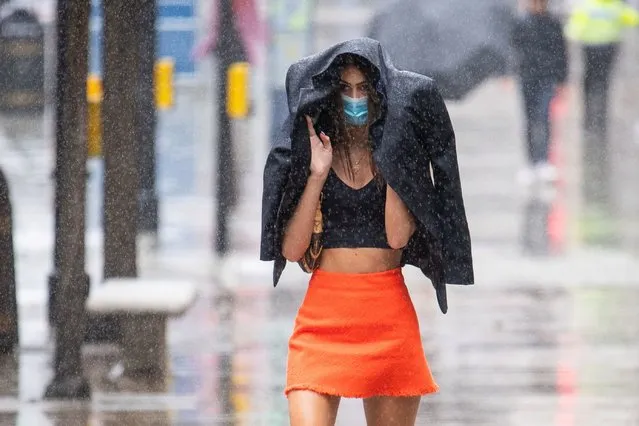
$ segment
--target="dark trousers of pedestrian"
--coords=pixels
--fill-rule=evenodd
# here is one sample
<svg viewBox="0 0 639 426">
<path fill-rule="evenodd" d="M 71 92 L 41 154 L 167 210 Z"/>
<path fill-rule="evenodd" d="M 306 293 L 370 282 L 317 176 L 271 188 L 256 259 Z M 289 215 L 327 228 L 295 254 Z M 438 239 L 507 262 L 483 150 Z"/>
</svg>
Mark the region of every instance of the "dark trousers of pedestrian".
<svg viewBox="0 0 639 426">
<path fill-rule="evenodd" d="M 610 44 L 598 46 L 584 46 L 583 51 L 584 60 L 583 87 L 584 111 L 583 121 L 584 153 L 584 193 L 585 201 L 589 204 L 594 204 L 600 207 L 606 207 L 609 199 L 608 177 L 610 173 L 607 130 L 608 126 L 609 92 L 618 50 L 618 44 Z"/>
<path fill-rule="evenodd" d="M 607 128 L 608 104 L 609 90 L 618 49 L 617 44 L 609 44 L 600 46 L 585 46 L 583 52 L 585 63 L 583 79 L 584 105 L 584 130 L 605 136 Z"/>
<path fill-rule="evenodd" d="M 550 104 L 554 95 L 555 85 L 555 81 L 548 79 L 540 79 L 526 78 L 521 80 L 521 90 L 524 107 L 526 126 L 526 136 L 528 160 L 531 165 L 535 165 L 549 161 L 548 157 L 550 141 Z"/>
</svg>

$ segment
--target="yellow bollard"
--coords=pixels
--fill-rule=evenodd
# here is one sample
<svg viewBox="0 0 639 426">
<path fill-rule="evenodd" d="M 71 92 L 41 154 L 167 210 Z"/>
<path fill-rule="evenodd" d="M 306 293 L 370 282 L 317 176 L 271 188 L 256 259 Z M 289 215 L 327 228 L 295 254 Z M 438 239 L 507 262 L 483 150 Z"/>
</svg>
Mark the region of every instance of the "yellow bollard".
<svg viewBox="0 0 639 426">
<path fill-rule="evenodd" d="M 239 62 L 231 65 L 228 70 L 227 77 L 227 114 L 232 119 L 247 118 L 249 111 L 249 64 L 245 62 Z"/>
<path fill-rule="evenodd" d="M 88 157 L 97 157 L 101 155 L 102 126 L 101 117 L 101 104 L 103 96 L 103 91 L 102 82 L 99 76 L 94 74 L 90 74 L 87 79 L 87 139 Z"/>
<path fill-rule="evenodd" d="M 171 108 L 174 103 L 174 92 L 173 88 L 174 68 L 175 64 L 173 58 L 166 57 L 158 60 L 155 65 L 155 95 L 157 108 L 163 110 Z"/>
</svg>

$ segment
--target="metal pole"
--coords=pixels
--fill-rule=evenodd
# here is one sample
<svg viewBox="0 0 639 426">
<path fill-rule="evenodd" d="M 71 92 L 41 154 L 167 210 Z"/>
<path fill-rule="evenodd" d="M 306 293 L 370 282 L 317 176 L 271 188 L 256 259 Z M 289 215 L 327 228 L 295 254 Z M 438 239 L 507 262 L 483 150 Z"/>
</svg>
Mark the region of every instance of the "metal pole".
<svg viewBox="0 0 639 426">
<path fill-rule="evenodd" d="M 86 117 L 85 99 L 86 95 L 86 78 L 88 71 L 88 41 L 89 1 L 58 0 L 57 8 L 58 48 L 56 106 L 56 191 L 57 213 L 56 229 L 57 287 L 55 292 L 54 309 L 55 338 L 54 377 L 46 389 L 45 398 L 56 399 L 89 399 L 91 394 L 90 386 L 83 372 L 81 348 L 83 341 L 86 321 L 85 302 L 88 294 L 89 284 L 84 268 L 85 254 L 85 214 L 87 146 L 85 137 Z"/>
<path fill-rule="evenodd" d="M 128 0 L 111 0 L 103 3 L 104 11 L 104 91 L 103 110 L 104 206 L 104 264 L 103 275 L 105 279 L 116 277 L 137 277 L 137 224 L 139 179 L 138 162 L 136 87 L 139 83 L 139 51 L 137 42 L 139 36 L 138 19 L 139 7 Z M 89 330 L 88 341 L 118 341 L 120 336 L 119 322 L 114 315 L 100 315 L 92 318 Z"/>
<path fill-rule="evenodd" d="M 219 14 L 220 24 L 217 51 L 218 72 L 217 76 L 218 94 L 217 103 L 218 107 L 217 116 L 218 126 L 217 145 L 217 171 L 216 194 L 217 202 L 216 211 L 217 223 L 215 227 L 216 232 L 215 251 L 221 257 L 226 255 L 230 247 L 228 232 L 228 222 L 230 213 L 235 204 L 237 196 L 237 185 L 235 159 L 232 140 L 231 125 L 226 109 L 227 91 L 227 75 L 229 67 L 235 62 L 244 61 L 246 54 L 235 25 L 235 21 L 233 13 L 231 0 L 219 0 Z"/>
<path fill-rule="evenodd" d="M 18 317 L 16 286 L 15 263 L 13 235 L 13 229 L 12 210 L 10 194 L 8 183 L 2 170 L 0 168 L 0 354 L 12 353 L 19 342 Z"/>
<path fill-rule="evenodd" d="M 55 123 L 55 137 L 56 141 L 55 166 L 52 177 L 55 182 L 54 207 L 54 224 L 55 228 L 53 262 L 53 270 L 48 279 L 48 322 L 51 327 L 55 327 L 57 315 L 55 311 L 56 304 L 55 300 L 59 285 L 59 271 L 62 233 L 61 228 L 65 225 L 61 224 L 60 212 L 61 199 L 64 195 L 63 186 L 59 182 L 60 169 L 67 167 L 66 162 L 68 158 L 64 143 L 66 123 L 58 118 Z M 62 117 L 64 107 L 63 103 L 66 89 L 65 72 L 69 65 L 68 60 L 65 56 L 69 45 L 69 30 L 63 26 L 68 24 L 62 19 L 66 19 L 65 12 L 59 4 L 66 5 L 68 1 L 62 1 L 58 4 L 57 15 L 57 31 L 56 36 L 57 50 L 56 65 L 57 69 L 56 76 L 57 82 L 55 88 L 55 113 L 57 117 Z M 83 279 L 88 289 L 90 285 L 90 278 L 87 273 L 83 271 Z M 81 81 L 85 82 L 86 76 L 83 76 Z M 76 98 L 73 102 L 79 102 Z"/>
<path fill-rule="evenodd" d="M 138 135 L 140 186 L 139 197 L 138 230 L 157 234 L 158 228 L 158 198 L 156 190 L 156 126 L 157 120 L 154 91 L 154 69 L 156 57 L 156 29 L 157 11 L 156 0 L 140 0 L 137 7 L 139 8 L 138 15 L 140 19 L 138 24 L 139 38 L 140 66 L 138 91 L 138 123 L 137 127 Z"/>
<path fill-rule="evenodd" d="M 137 277 L 136 250 L 138 182 L 138 162 L 136 116 L 137 111 L 136 98 L 136 88 L 139 82 L 139 51 L 136 43 L 139 32 L 137 27 L 139 8 L 128 0 L 112 0 L 104 3 L 104 40 L 105 46 L 103 120 L 104 131 L 103 138 L 104 143 L 103 152 L 105 169 L 104 194 L 105 217 L 104 226 L 104 277 Z"/>
<path fill-rule="evenodd" d="M 53 261 L 53 270 L 48 279 L 48 320 L 51 327 L 55 326 L 56 313 L 55 312 L 55 299 L 57 292 L 59 281 L 60 233 L 59 231 L 60 223 L 60 214 L 59 210 L 60 202 L 60 185 L 58 184 L 59 170 L 64 161 L 64 155 L 61 142 L 63 133 L 62 124 L 61 120 L 56 120 L 55 127 L 56 141 L 55 162 L 55 166 L 52 177 L 55 181 L 54 208 L 54 228 L 55 226 Z M 58 4 L 57 17 L 57 33 L 56 37 L 57 49 L 56 68 L 57 66 L 56 78 L 57 80 L 55 90 L 55 109 L 56 115 L 60 116 L 61 112 L 61 101 L 63 97 L 64 89 L 62 82 L 61 67 L 64 63 L 64 55 L 67 44 L 67 32 L 60 27 L 64 24 L 61 14 L 60 4 Z"/>
</svg>

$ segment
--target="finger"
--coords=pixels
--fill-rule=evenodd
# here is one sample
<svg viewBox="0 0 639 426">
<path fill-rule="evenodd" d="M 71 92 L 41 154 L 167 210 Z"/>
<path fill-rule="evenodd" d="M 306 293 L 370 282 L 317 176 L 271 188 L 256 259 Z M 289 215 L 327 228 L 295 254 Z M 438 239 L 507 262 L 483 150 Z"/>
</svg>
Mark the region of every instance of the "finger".
<svg viewBox="0 0 639 426">
<path fill-rule="evenodd" d="M 323 132 L 320 133 L 320 138 L 322 142 L 326 148 L 330 148 L 331 146 L 331 142 L 330 137 L 329 137 Z"/>
<path fill-rule="evenodd" d="M 309 133 L 310 137 L 317 136 L 312 120 L 307 114 L 306 116 L 306 120 Z"/>
</svg>

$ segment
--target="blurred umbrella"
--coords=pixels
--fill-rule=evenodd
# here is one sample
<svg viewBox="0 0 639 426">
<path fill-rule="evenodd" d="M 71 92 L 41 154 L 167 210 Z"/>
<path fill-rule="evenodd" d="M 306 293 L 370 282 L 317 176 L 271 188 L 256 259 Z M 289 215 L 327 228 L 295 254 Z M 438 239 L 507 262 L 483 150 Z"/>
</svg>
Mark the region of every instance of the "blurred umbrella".
<svg viewBox="0 0 639 426">
<path fill-rule="evenodd" d="M 401 0 L 389 5 L 374 16 L 370 25 L 368 36 L 381 42 L 395 64 L 398 68 L 420 73 L 435 79 L 442 94 L 446 99 L 461 99 L 490 76 L 503 74 L 507 71 L 510 53 L 509 49 L 510 27 L 513 16 L 512 0 Z"/>
</svg>

